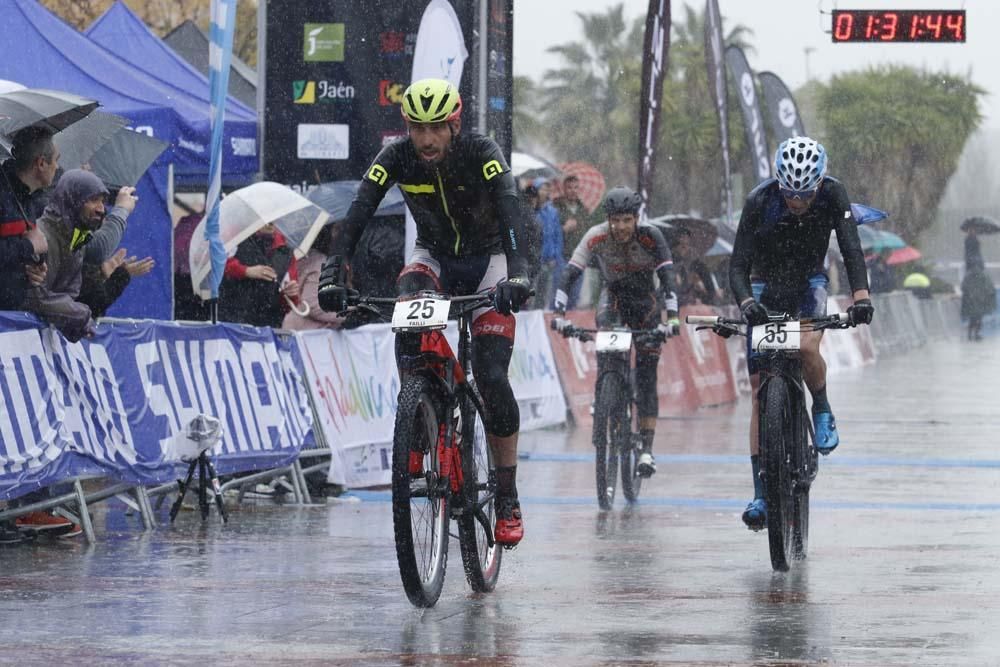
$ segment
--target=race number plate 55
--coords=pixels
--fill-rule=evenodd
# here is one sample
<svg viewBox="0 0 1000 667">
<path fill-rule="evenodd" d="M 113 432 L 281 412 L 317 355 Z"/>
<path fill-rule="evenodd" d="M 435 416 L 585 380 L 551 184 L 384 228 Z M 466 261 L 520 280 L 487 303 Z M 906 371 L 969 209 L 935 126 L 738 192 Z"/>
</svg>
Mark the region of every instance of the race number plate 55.
<svg viewBox="0 0 1000 667">
<path fill-rule="evenodd" d="M 450 301 L 446 299 L 423 298 L 398 302 L 394 308 L 392 319 L 392 327 L 393 331 L 420 329 L 446 329 L 450 306 Z"/>
<path fill-rule="evenodd" d="M 605 331 L 601 331 L 596 333 L 595 344 L 597 352 L 628 352 L 631 347 L 632 334 L 627 332 Z"/>
<path fill-rule="evenodd" d="M 767 350 L 800 350 L 800 323 L 796 321 L 790 322 L 775 322 L 753 327 L 752 332 L 752 349 L 756 351 Z"/>
</svg>

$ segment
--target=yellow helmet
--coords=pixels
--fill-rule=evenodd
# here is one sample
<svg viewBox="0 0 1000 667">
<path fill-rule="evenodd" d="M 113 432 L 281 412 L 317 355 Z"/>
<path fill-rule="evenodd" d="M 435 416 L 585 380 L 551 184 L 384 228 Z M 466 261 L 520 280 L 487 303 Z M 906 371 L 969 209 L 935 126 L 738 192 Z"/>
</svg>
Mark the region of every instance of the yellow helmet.
<svg viewBox="0 0 1000 667">
<path fill-rule="evenodd" d="M 401 109 L 402 114 L 409 122 L 418 123 L 433 123 L 452 120 L 459 117 L 462 109 L 462 101 L 458 91 L 448 80 L 428 78 L 413 83 L 404 91 Z"/>
</svg>

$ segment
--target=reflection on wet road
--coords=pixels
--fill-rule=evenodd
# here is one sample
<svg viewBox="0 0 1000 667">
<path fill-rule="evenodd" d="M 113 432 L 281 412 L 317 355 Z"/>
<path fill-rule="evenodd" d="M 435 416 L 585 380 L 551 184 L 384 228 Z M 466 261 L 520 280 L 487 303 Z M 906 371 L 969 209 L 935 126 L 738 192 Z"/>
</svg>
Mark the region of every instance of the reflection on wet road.
<svg viewBox="0 0 1000 667">
<path fill-rule="evenodd" d="M 738 517 L 752 491 L 745 447 L 747 404 L 703 411 L 689 418 L 662 420 L 657 433 L 658 475 L 643 487 L 641 503 L 600 513 L 595 504 L 588 432 L 554 431 L 524 435 L 519 477 L 526 522 L 526 542 L 506 555 L 497 592 L 474 596 L 464 581 L 457 542 L 452 544 L 446 587 L 436 608 L 417 611 L 405 599 L 396 569 L 388 494 L 378 491 L 357 492 L 354 500 L 308 508 L 250 505 L 235 509 L 229 526 L 202 525 L 193 513 L 182 514 L 176 526 L 145 534 L 115 506 L 95 517 L 100 543 L 90 550 L 81 542 L 42 542 L 0 551 L 0 613 L 5 624 L 5 655 L 20 662 L 275 663 L 404 665 L 779 664 L 995 664 L 1000 658 L 1000 638 L 994 629 L 1000 606 L 1000 471 L 996 399 L 1000 373 L 1000 340 L 973 346 L 945 343 L 831 378 L 830 392 L 844 443 L 822 466 L 813 494 L 809 559 L 786 574 L 771 573 L 765 535 L 743 530 Z"/>
</svg>

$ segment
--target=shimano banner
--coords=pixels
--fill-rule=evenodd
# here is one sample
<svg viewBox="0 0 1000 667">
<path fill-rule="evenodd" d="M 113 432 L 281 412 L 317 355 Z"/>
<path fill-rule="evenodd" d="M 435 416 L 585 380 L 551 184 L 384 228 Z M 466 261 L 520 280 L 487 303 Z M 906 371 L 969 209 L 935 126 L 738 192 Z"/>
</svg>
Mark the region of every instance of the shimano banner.
<svg viewBox="0 0 1000 667">
<path fill-rule="evenodd" d="M 655 150 L 659 135 L 662 91 L 669 47 L 670 23 L 670 0 L 650 0 L 647 16 L 645 31 L 641 82 L 640 107 L 638 189 L 642 199 L 641 218 L 650 202 L 650 195 L 654 180 L 655 170 Z"/>
<path fill-rule="evenodd" d="M 757 76 L 760 82 L 764 104 L 769 121 L 772 139 L 776 145 L 793 136 L 805 136 L 805 129 L 792 94 L 782 80 L 775 74 L 771 72 L 762 72 Z"/>
<path fill-rule="evenodd" d="M 749 153 L 757 182 L 767 179 L 771 174 L 771 168 L 766 141 L 766 137 L 757 97 L 756 85 L 752 73 L 745 55 L 740 47 L 728 46 L 725 53 L 727 66 L 738 91 Z"/>
<path fill-rule="evenodd" d="M 706 0 L 705 42 L 709 86 L 715 102 L 720 125 L 720 143 L 723 166 L 722 206 L 727 223 L 732 220 L 732 189 L 729 147 L 726 76 L 723 49 L 722 21 L 717 0 Z"/>
<path fill-rule="evenodd" d="M 321 182 L 359 179 L 383 145 L 405 135 L 405 125 L 400 113 L 401 95 L 411 80 L 413 61 L 423 53 L 417 35 L 429 4 L 445 4 L 448 11 L 431 11 L 432 18 L 445 20 L 456 16 L 458 40 L 472 40 L 475 3 L 419 0 L 267 0 L 261 3 L 265 30 L 260 36 L 260 60 L 265 84 L 263 118 L 263 169 L 266 179 L 284 183 L 304 191 Z M 435 72 L 446 76 L 449 68 L 461 70 L 461 63 L 454 54 L 435 64 Z M 466 72 L 459 87 L 465 100 L 472 100 L 472 77 Z M 454 46 L 471 51 L 471 44 L 458 42 Z"/>
<path fill-rule="evenodd" d="M 312 414 L 301 378 L 302 369 L 292 342 L 277 342 L 271 330 L 229 325 L 182 326 L 157 322 L 101 323 L 96 337 L 76 344 L 67 343 L 53 328 L 41 329 L 42 323 L 28 316 L 3 316 L 0 322 L 0 384 L 6 408 L 0 422 L 0 497 L 10 498 L 52 483 L 86 473 L 102 473 L 127 483 L 151 484 L 176 478 L 180 443 L 189 424 L 201 414 L 220 420 L 224 436 L 211 455 L 220 473 L 279 467 L 293 461 L 304 443 L 310 441 Z"/>
</svg>

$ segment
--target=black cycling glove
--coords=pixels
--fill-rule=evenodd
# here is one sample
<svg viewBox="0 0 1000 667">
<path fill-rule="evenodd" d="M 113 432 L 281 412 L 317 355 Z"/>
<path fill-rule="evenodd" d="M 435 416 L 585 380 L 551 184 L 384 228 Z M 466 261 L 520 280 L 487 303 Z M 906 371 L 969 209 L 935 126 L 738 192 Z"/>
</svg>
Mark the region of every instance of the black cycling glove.
<svg viewBox="0 0 1000 667">
<path fill-rule="evenodd" d="M 497 286 L 494 299 L 495 308 L 500 314 L 507 315 L 518 312 L 531 295 L 530 281 L 524 277 L 517 277 L 502 281 Z"/>
<path fill-rule="evenodd" d="M 852 324 L 856 325 L 861 324 L 869 325 L 872 321 L 875 309 L 870 299 L 867 298 L 858 300 L 848 308 L 848 314 Z"/>
<path fill-rule="evenodd" d="M 770 322 L 767 309 L 755 300 L 749 300 L 741 308 L 743 319 L 751 326 L 758 326 Z"/>
<path fill-rule="evenodd" d="M 344 267 L 341 255 L 331 255 L 324 264 L 320 276 L 317 296 L 321 309 L 327 312 L 340 312 L 346 310 L 348 289 L 344 285 Z"/>
</svg>

